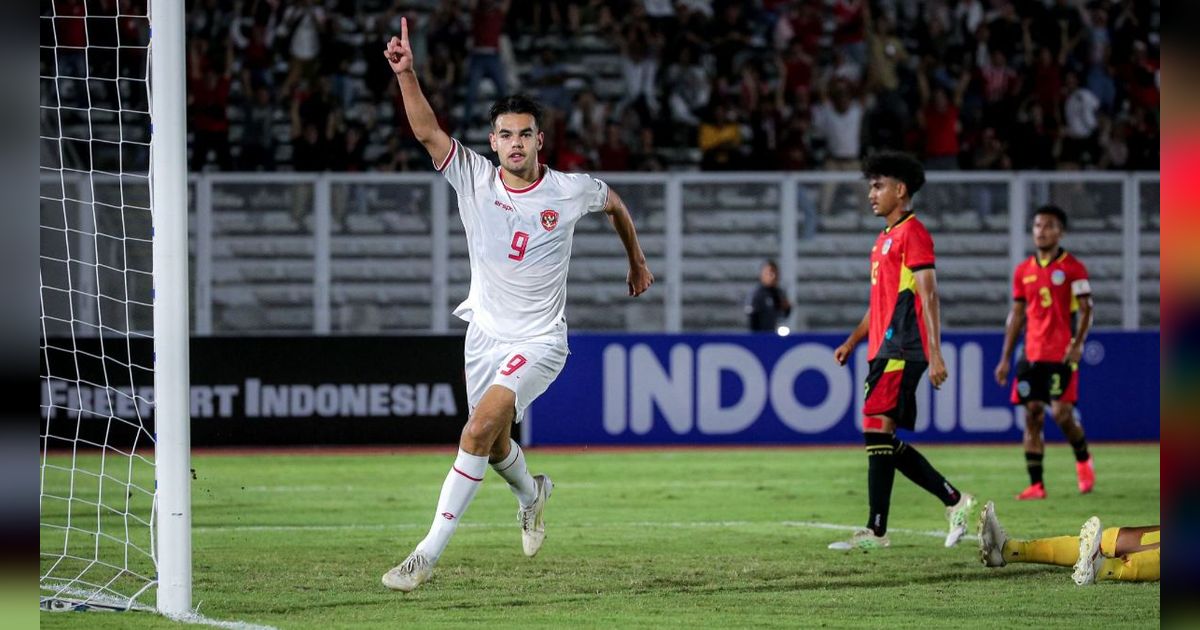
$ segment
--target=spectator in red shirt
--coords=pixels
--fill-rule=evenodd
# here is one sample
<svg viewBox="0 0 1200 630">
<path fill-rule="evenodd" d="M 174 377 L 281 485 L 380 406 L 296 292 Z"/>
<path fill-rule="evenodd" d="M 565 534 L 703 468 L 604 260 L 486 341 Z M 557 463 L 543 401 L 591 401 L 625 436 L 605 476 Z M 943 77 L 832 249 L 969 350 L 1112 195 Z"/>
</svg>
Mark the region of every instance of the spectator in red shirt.
<svg viewBox="0 0 1200 630">
<path fill-rule="evenodd" d="M 1031 75 L 1033 95 L 1045 112 L 1058 112 L 1061 102 L 1062 84 L 1061 65 L 1053 55 L 1049 48 L 1042 46 L 1036 53 L 1037 59 L 1032 68 Z"/>
<path fill-rule="evenodd" d="M 230 28 L 230 38 L 239 50 L 239 56 L 243 73 L 248 74 L 252 85 L 257 86 L 262 85 L 273 86 L 274 82 L 273 64 L 274 60 L 273 46 L 274 32 L 273 13 L 268 24 L 253 23 L 252 18 L 242 18 Z"/>
<path fill-rule="evenodd" d="M 614 122 L 609 122 L 606 127 L 604 143 L 598 148 L 599 171 L 629 171 L 630 152 L 621 138 L 621 126 Z"/>
<path fill-rule="evenodd" d="M 990 56 L 990 63 L 979 70 L 983 89 L 985 123 L 1003 132 L 1008 130 L 1012 123 L 1014 99 L 1020 87 L 1019 79 L 1014 69 L 1008 65 L 1008 59 L 1001 50 L 992 50 Z"/>
<path fill-rule="evenodd" d="M 783 90 L 783 97 L 786 104 L 793 105 L 801 100 L 800 92 L 806 97 L 811 93 L 814 76 L 814 67 L 812 58 L 806 53 L 803 43 L 798 39 L 794 38 L 788 46 L 786 54 L 780 61 Z"/>
<path fill-rule="evenodd" d="M 1133 45 L 1133 57 L 1130 62 L 1122 65 L 1119 70 L 1119 77 L 1133 104 L 1153 110 L 1158 108 L 1160 95 L 1158 83 L 1158 67 L 1156 62 L 1150 58 L 1147 45 L 1142 41 L 1135 41 Z"/>
<path fill-rule="evenodd" d="M 963 93 L 968 82 L 966 75 L 961 79 L 953 95 L 943 86 L 938 86 L 931 91 L 923 72 L 918 80 L 922 99 L 922 107 L 918 114 L 918 122 L 925 138 L 924 155 L 925 169 L 930 170 L 954 170 L 958 168 L 959 141 L 960 125 L 959 116 Z"/>
<path fill-rule="evenodd" d="M 472 23 L 471 27 L 472 47 L 467 63 L 467 94 L 461 126 L 466 127 L 471 124 L 473 106 L 478 97 L 478 89 L 480 80 L 486 77 L 490 80 L 495 88 L 497 97 L 508 94 L 508 85 L 505 77 L 506 71 L 500 55 L 500 41 L 503 34 L 505 19 L 510 7 L 510 0 L 475 0 L 472 4 Z"/>
<path fill-rule="evenodd" d="M 591 161 L 584 152 L 587 148 L 580 137 L 568 132 L 566 141 L 556 152 L 554 168 L 563 172 L 582 172 L 590 170 Z"/>
<path fill-rule="evenodd" d="M 777 22 L 773 34 L 775 47 L 781 50 L 789 46 L 793 43 L 799 43 L 803 50 L 810 56 L 816 54 L 820 46 L 820 39 L 824 31 L 822 20 L 815 3 L 809 2 L 793 2 L 784 17 Z"/>
<path fill-rule="evenodd" d="M 814 163 L 811 149 L 810 130 L 810 119 L 801 113 L 797 113 L 787 119 L 777 149 L 776 161 L 780 170 L 791 171 L 806 170 L 812 168 Z M 798 106 L 796 112 L 806 112 L 807 108 L 801 110 Z"/>
<path fill-rule="evenodd" d="M 211 66 L 209 58 L 209 40 L 194 38 L 188 41 L 188 50 L 186 62 L 187 81 L 189 91 L 197 89 L 203 81 L 205 76 L 210 74 Z"/>
<path fill-rule="evenodd" d="M 229 123 L 228 112 L 230 85 L 230 73 L 228 63 L 223 74 L 210 71 L 204 77 L 200 85 L 193 89 L 188 96 L 190 115 L 194 131 L 190 171 L 201 171 L 208 160 L 208 154 L 211 150 L 215 155 L 217 165 L 222 170 L 228 170 L 232 165 L 229 142 Z"/>
<path fill-rule="evenodd" d="M 833 36 L 833 45 L 861 66 L 866 64 L 865 21 L 865 0 L 835 0 L 832 9 L 835 25 Z"/>
</svg>

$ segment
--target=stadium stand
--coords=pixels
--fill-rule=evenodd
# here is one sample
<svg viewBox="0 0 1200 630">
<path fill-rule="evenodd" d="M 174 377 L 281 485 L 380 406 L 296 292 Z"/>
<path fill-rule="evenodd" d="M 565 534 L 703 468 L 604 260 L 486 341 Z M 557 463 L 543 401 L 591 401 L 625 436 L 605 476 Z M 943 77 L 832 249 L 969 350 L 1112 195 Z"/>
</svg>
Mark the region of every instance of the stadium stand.
<svg viewBox="0 0 1200 630">
<path fill-rule="evenodd" d="M 1073 214 L 1068 246 L 1089 266 L 1095 288 L 1097 326 L 1122 326 L 1125 241 L 1119 175 L 1079 182 L 1006 179 L 1002 173 L 994 183 L 932 181 L 923 192 L 922 218 L 935 232 L 945 325 L 950 329 L 993 328 L 1003 319 L 1010 289 L 1008 197 L 1010 186 L 1025 186 L 1030 208 L 1044 202 L 1057 202 Z M 265 174 L 255 183 L 217 179 L 213 185 L 211 253 L 215 330 L 231 333 L 306 333 L 313 329 L 316 235 L 312 228 L 313 212 L 310 183 L 278 183 Z M 429 330 L 431 325 L 432 224 L 424 207 L 438 178 L 433 174 L 413 175 L 404 183 L 338 181 L 331 184 L 330 297 L 334 331 L 363 333 Z M 683 330 L 742 330 L 744 323 L 742 304 L 758 266 L 764 258 L 781 256 L 781 193 L 788 180 L 739 182 L 737 173 L 729 185 L 683 180 L 681 205 L 682 321 Z M 800 330 L 841 330 L 860 319 L 865 297 L 865 255 L 880 225 L 860 207 L 865 185 L 852 179 L 835 186 L 829 211 L 817 209 L 824 184 L 798 183 L 801 210 L 796 225 L 796 276 L 792 279 L 795 327 Z M 568 299 L 571 323 L 577 330 L 662 330 L 665 288 L 637 301 L 623 299 L 626 267 L 606 221 L 592 216 L 577 224 Z M 645 253 L 660 275 L 666 270 L 666 178 L 613 175 L 610 179 L 633 208 Z M 1158 266 L 1157 184 L 1150 180 L 1141 186 L 1138 272 L 1141 325 L 1157 324 Z M 465 297 L 470 280 L 465 241 L 450 195 L 447 225 L 448 307 Z M 982 214 L 979 190 L 992 190 L 990 211 Z M 1019 244 L 1026 248 L 1027 234 L 1020 233 Z"/>
<path fill-rule="evenodd" d="M 1159 2 L 822 0 L 818 2 L 622 1 L 512 2 L 499 41 L 506 80 L 548 103 L 546 161 L 564 170 L 689 171 L 707 168 L 799 172 L 852 168 L 833 151 L 843 133 L 858 137 L 857 153 L 895 146 L 923 155 L 930 170 L 1157 170 Z M 486 155 L 487 124 L 482 105 L 463 121 L 471 60 L 468 48 L 445 43 L 469 40 L 480 22 L 468 2 L 421 0 L 192 0 L 188 13 L 192 171 L 409 171 L 431 175 L 427 158 L 412 138 L 380 48 L 407 15 L 426 91 L 448 129 Z M 213 186 L 211 268 L 214 331 L 302 333 L 313 330 L 314 183 L 288 182 L 219 183 Z M 334 332 L 418 331 L 430 329 L 430 178 L 401 184 L 332 184 L 330 297 Z M 744 324 L 739 306 L 762 258 L 779 255 L 779 186 L 752 183 L 718 187 L 689 183 L 683 185 L 683 329 L 740 330 Z M 948 327 L 994 327 L 1008 297 L 1008 181 L 998 174 L 993 184 L 930 184 L 920 199 L 922 216 L 937 238 Z M 801 184 L 794 302 L 798 329 L 843 329 L 861 316 L 861 259 L 879 225 L 862 208 L 863 187 L 847 184 Z M 1119 183 L 1056 183 L 1030 183 L 1029 201 L 1062 203 L 1072 217 L 1071 243 L 1096 277 L 1098 325 L 1121 323 L 1123 195 Z M 621 302 L 624 268 L 612 255 L 610 228 L 601 220 L 580 223 L 570 286 L 572 321 L 576 329 L 660 329 L 664 305 L 661 293 L 634 305 Z M 1158 181 L 1142 181 L 1138 286 L 1142 325 L 1158 323 Z M 663 184 L 608 177 L 631 203 L 647 255 L 659 270 L 666 252 Z M 448 301 L 464 298 L 469 274 L 459 221 L 450 220 Z M 57 14 L 104 15 L 113 1 L 54 0 Z M 96 129 L 121 123 L 95 116 L 90 120 L 63 118 L 63 128 Z M 482 80 L 478 94 L 484 103 L 495 94 L 490 81 Z M 117 84 L 121 99 L 138 98 L 124 81 Z M 107 95 L 62 93 L 63 101 Z"/>
<path fill-rule="evenodd" d="M 975 0 L 916 2 L 898 0 L 744 1 L 583 0 L 515 2 L 504 16 L 500 2 L 337 0 L 295 2 L 196 0 L 189 10 L 193 140 L 206 155 L 193 155 L 194 169 L 217 168 L 321 170 L 424 170 L 424 156 L 412 145 L 388 68 L 378 53 L 403 14 L 409 18 L 425 89 L 448 129 L 483 151 L 487 130 L 482 104 L 464 121 L 466 96 L 474 89 L 484 103 L 495 95 L 492 81 L 472 79 L 470 53 L 446 43 L 485 36 L 486 27 L 503 14 L 499 59 L 507 85 L 530 92 L 548 104 L 549 162 L 565 170 L 631 170 L 728 168 L 721 154 L 738 156 L 737 170 L 783 170 L 837 167 L 844 138 L 858 146 L 845 156 L 887 146 L 921 153 L 935 169 L 1074 169 L 1152 170 L 1157 168 L 1159 1 Z M 608 121 L 629 155 L 605 150 Z M 733 127 L 727 143 L 710 143 L 705 132 Z"/>
</svg>

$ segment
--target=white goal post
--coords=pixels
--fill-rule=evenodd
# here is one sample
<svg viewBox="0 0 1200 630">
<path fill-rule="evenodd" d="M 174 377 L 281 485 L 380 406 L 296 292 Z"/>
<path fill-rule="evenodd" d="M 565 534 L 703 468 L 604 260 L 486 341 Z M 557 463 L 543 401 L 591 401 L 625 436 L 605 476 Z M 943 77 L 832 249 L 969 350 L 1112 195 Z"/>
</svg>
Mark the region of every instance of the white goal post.
<svg viewBox="0 0 1200 630">
<path fill-rule="evenodd" d="M 41 2 L 40 141 L 41 426 L 40 573 L 41 602 L 43 610 L 143 609 L 180 617 L 192 614 L 190 474 L 188 252 L 184 3 L 180 0 L 120 0 L 111 4 Z"/>
<path fill-rule="evenodd" d="M 191 609 L 191 534 L 189 377 L 188 256 L 186 110 L 184 3 L 177 0 L 151 0 L 151 182 L 153 223 L 154 307 L 154 363 L 156 439 L 155 443 L 158 574 L 157 608 L 165 614 L 183 614 Z"/>
</svg>

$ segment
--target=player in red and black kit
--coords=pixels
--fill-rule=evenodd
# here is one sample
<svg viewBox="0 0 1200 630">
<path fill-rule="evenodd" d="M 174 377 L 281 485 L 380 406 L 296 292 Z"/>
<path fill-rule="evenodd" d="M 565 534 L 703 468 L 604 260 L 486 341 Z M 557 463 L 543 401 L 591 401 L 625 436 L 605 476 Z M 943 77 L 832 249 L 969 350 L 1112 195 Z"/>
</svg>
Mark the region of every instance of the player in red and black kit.
<svg viewBox="0 0 1200 630">
<path fill-rule="evenodd" d="M 975 499 L 952 486 L 915 448 L 895 437 L 896 427 L 913 430 L 917 413 L 915 392 L 921 375 L 929 368 L 931 385 L 938 389 L 949 377 L 940 350 L 940 315 L 934 266 L 935 258 L 932 238 L 922 223 L 912 214 L 912 198 L 926 182 L 923 167 L 915 158 L 903 153 L 881 152 L 864 159 L 863 173 L 869 184 L 869 200 L 874 214 L 888 222 L 870 251 L 870 298 L 868 312 L 843 344 L 835 350 L 835 360 L 844 365 L 861 339 L 867 335 L 869 368 L 863 412 L 863 428 L 868 460 L 868 492 L 870 513 L 867 528 L 855 532 L 849 540 L 832 543 L 830 549 L 876 548 L 890 546 L 886 533 L 892 487 L 896 469 L 945 503 L 949 526 L 945 547 L 956 545 L 966 530 L 966 520 Z"/>
<path fill-rule="evenodd" d="M 1046 495 L 1043 478 L 1045 405 L 1050 404 L 1052 416 L 1074 449 L 1079 492 L 1088 493 L 1093 489 L 1095 476 L 1083 429 L 1077 419 L 1074 408 L 1078 393 L 1078 366 L 1084 342 L 1092 321 L 1092 300 L 1086 267 L 1059 244 L 1067 225 L 1066 213 L 1058 206 L 1048 205 L 1036 210 L 1032 230 L 1037 253 L 1016 266 L 1013 279 L 1013 302 L 1007 321 L 1002 357 L 995 370 L 996 381 L 1003 387 L 1007 382 L 1013 351 L 1020 328 L 1025 327 L 1024 347 L 1018 362 L 1011 397 L 1012 403 L 1026 406 L 1026 418 L 1023 445 L 1031 485 L 1016 497 L 1022 500 L 1044 499 Z"/>
</svg>

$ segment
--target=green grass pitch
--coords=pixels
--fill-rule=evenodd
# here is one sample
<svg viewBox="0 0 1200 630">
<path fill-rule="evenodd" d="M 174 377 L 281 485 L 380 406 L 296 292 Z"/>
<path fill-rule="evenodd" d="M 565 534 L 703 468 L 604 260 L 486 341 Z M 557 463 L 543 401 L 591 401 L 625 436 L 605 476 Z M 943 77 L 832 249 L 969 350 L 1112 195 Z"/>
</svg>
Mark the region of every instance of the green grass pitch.
<svg viewBox="0 0 1200 630">
<path fill-rule="evenodd" d="M 199 455 L 193 458 L 194 602 L 206 617 L 289 628 L 536 627 L 656 628 L 661 627 L 840 627 L 939 628 L 1159 627 L 1159 584 L 1101 583 L 1089 589 L 1074 586 L 1068 568 L 1019 564 L 991 571 L 979 565 L 973 516 L 969 539 L 947 550 L 938 535 L 946 526 L 942 504 L 897 474 L 890 520 L 892 548 L 873 552 L 835 552 L 825 546 L 864 522 L 866 511 L 866 458 L 861 448 L 597 451 L 528 451 L 531 471 L 551 474 L 556 486 L 546 512 L 547 541 L 536 559 L 522 556 L 515 500 L 502 480 L 491 471 L 429 583 L 410 595 L 387 591 L 380 583 L 381 575 L 404 557 L 427 530 L 453 452 L 334 455 Z M 992 499 L 1010 535 L 1023 538 L 1072 534 L 1093 513 L 1107 526 L 1157 524 L 1159 517 L 1159 454 L 1157 445 L 1093 445 L 1098 481 L 1095 492 L 1082 497 L 1075 491 L 1073 458 L 1065 445 L 1050 445 L 1046 460 L 1048 501 L 1023 503 L 1012 498 L 1026 483 L 1020 446 L 927 446 L 916 444 L 955 484 L 984 501 Z M 161 628 L 182 626 L 148 613 L 41 613 L 41 628 Z"/>
</svg>

